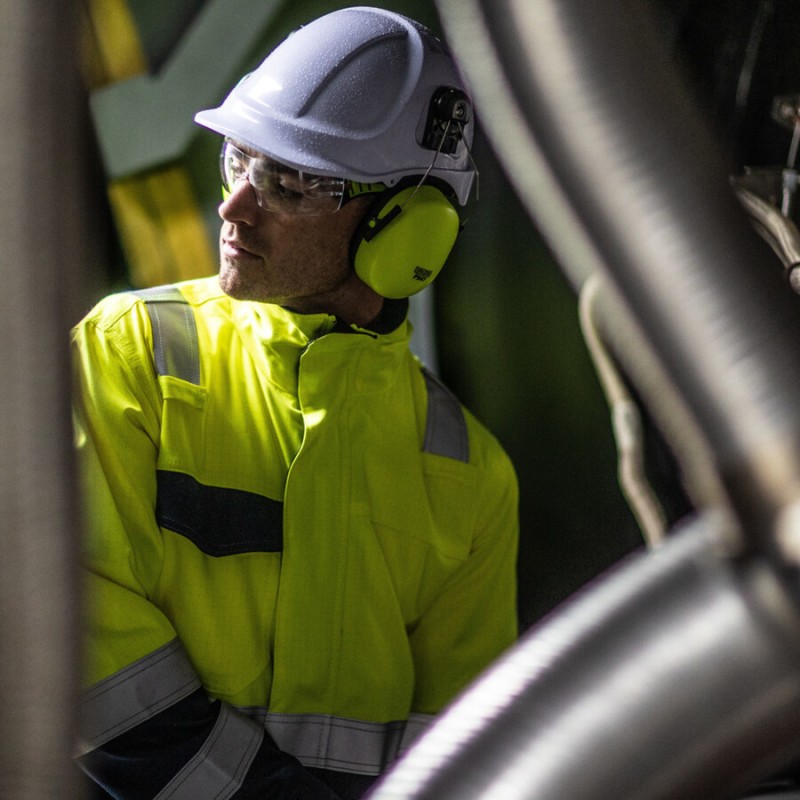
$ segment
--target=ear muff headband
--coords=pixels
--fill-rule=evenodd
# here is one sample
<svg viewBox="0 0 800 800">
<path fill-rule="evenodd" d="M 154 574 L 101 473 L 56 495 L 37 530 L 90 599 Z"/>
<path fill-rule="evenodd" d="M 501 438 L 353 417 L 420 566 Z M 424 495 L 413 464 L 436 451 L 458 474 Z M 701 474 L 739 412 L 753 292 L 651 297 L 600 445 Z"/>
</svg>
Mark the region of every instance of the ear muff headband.
<svg viewBox="0 0 800 800">
<path fill-rule="evenodd" d="M 394 299 L 407 297 L 420 291 L 430 284 L 438 275 L 453 247 L 460 229 L 460 220 L 457 210 L 441 190 L 429 184 L 411 186 L 399 191 L 391 190 L 379 196 L 355 233 L 351 245 L 351 260 L 358 277 L 383 297 Z"/>
</svg>

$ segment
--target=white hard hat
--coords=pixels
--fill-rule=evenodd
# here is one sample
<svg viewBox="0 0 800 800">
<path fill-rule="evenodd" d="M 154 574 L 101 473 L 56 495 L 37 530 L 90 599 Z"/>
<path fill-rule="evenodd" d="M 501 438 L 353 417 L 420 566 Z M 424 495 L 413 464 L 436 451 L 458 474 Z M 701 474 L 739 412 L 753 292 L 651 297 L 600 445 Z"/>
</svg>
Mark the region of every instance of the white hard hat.
<svg viewBox="0 0 800 800">
<path fill-rule="evenodd" d="M 474 126 L 468 89 L 444 43 L 419 23 L 396 13 L 372 7 L 356 7 L 331 12 L 294 32 L 232 90 L 220 107 L 199 112 L 194 119 L 200 124 L 296 169 L 368 183 L 381 182 L 391 186 L 407 176 L 428 174 L 450 185 L 462 206 L 466 203 L 476 173 L 468 148 L 471 144 Z"/>
</svg>

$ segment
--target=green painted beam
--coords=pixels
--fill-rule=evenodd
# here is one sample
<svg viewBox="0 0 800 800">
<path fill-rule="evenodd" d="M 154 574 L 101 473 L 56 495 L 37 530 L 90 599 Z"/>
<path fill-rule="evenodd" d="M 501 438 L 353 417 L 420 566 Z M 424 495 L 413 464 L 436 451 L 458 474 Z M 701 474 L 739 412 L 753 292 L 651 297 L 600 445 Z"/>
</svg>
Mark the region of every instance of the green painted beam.
<svg viewBox="0 0 800 800">
<path fill-rule="evenodd" d="M 159 74 L 143 75 L 105 87 L 93 93 L 90 99 L 92 114 L 108 178 L 119 179 L 176 159 L 184 154 L 197 129 L 193 122 L 194 114 L 200 109 L 216 105 L 238 75 L 242 64 L 283 5 L 286 0 L 209 0 L 198 15 Z"/>
</svg>

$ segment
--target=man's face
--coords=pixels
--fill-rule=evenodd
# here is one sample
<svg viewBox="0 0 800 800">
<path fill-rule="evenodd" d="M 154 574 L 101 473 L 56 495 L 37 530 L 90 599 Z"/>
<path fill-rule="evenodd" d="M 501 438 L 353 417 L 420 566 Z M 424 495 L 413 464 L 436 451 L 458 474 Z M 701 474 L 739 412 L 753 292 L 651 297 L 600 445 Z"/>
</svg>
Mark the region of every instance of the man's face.
<svg viewBox="0 0 800 800">
<path fill-rule="evenodd" d="M 223 222 L 220 234 L 220 284 L 225 292 L 236 299 L 276 303 L 304 312 L 330 312 L 331 298 L 346 290 L 349 283 L 358 280 L 350 266 L 349 247 L 351 238 L 366 209 L 367 201 L 362 198 L 349 202 L 337 211 L 315 215 L 300 215 L 267 210 L 259 205 L 254 189 L 247 180 L 240 180 L 231 187 L 231 192 L 218 209 Z M 338 204 L 331 200 L 332 209 Z"/>
</svg>

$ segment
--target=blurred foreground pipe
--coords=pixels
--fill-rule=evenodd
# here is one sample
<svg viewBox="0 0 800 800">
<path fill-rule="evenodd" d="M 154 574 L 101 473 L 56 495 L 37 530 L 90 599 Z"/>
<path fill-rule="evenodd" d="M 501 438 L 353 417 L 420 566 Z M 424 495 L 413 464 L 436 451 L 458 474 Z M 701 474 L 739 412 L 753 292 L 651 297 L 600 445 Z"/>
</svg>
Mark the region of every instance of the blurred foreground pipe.
<svg viewBox="0 0 800 800">
<path fill-rule="evenodd" d="M 0 620 L 0 795 L 4 798 L 40 800 L 81 796 L 71 758 L 76 688 L 77 603 L 74 576 L 76 546 L 69 424 L 68 322 L 84 268 L 83 229 L 78 132 L 80 101 L 72 2 L 31 3 L 26 0 L 1 0 L 0 52 L 4 63 L 0 75 L 0 160 L 3 185 L 0 195 L 0 408 Z"/>
<path fill-rule="evenodd" d="M 748 535 L 772 546 L 776 517 L 800 497 L 800 363 L 795 342 L 800 341 L 800 321 L 795 302 L 772 267 L 772 254 L 752 229 L 728 184 L 729 165 L 678 77 L 644 3 L 568 0 L 437 0 L 444 27 L 473 86 L 478 112 L 507 172 L 565 270 L 577 286 L 594 270 L 607 273 L 708 439 L 738 516 L 747 522 Z"/>
<path fill-rule="evenodd" d="M 759 559 L 737 567 L 723 558 L 726 536 L 721 519 L 697 520 L 646 557 L 635 557 L 570 601 L 487 672 L 432 727 L 379 786 L 369 800 L 495 800 L 705 800 L 722 797 L 800 750 L 800 631 L 792 601 L 770 567 Z"/>
</svg>

